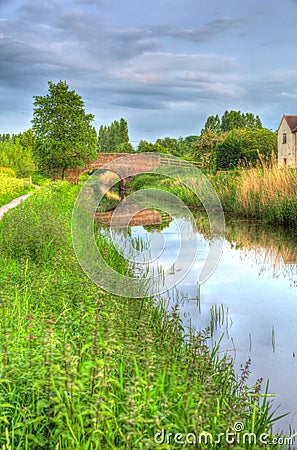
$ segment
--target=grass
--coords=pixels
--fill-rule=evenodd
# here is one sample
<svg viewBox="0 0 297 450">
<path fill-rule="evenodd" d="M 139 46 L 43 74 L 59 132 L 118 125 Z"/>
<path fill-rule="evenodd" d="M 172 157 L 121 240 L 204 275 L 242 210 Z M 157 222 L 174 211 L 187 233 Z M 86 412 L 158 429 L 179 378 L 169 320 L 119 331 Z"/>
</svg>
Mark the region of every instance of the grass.
<svg viewBox="0 0 297 450">
<path fill-rule="evenodd" d="M 278 225 L 296 227 L 297 221 L 297 170 L 287 169 L 279 170 L 275 158 L 269 166 L 263 161 L 260 167 L 252 168 L 240 168 L 224 172 L 219 172 L 215 175 L 211 174 L 206 175 L 219 196 L 225 212 L 248 218 L 261 220 L 271 224 Z M 151 187 L 168 190 L 176 195 L 188 206 L 201 208 L 201 202 L 191 190 L 178 181 L 170 178 L 157 178 L 151 175 L 139 176 L 129 184 L 131 190 Z"/>
<path fill-rule="evenodd" d="M 249 218 L 259 219 L 272 224 L 290 226 L 296 227 L 297 219 L 297 199 L 296 195 L 297 185 L 297 174 L 295 170 L 287 169 L 278 170 L 276 161 L 275 160 L 269 168 L 263 164 L 261 167 L 250 169 L 243 169 L 215 175 L 210 178 L 222 202 L 225 211 L 233 213 Z"/>
<path fill-rule="evenodd" d="M 51 179 L 39 171 L 37 170 L 35 171 L 34 171 L 31 177 L 31 180 L 33 184 L 40 186 L 45 186 L 51 183 Z"/>
<path fill-rule="evenodd" d="M 140 175 L 136 177 L 127 183 L 127 187 L 129 191 L 135 191 L 141 189 L 153 188 L 165 190 L 170 192 L 177 196 L 181 201 L 188 205 L 193 206 L 201 206 L 201 203 L 192 190 L 179 181 L 173 178 L 167 178 L 161 175 L 155 175 L 147 174 L 145 175 Z"/>
<path fill-rule="evenodd" d="M 5 171 L 0 171 L 0 207 L 10 202 L 10 201 L 31 191 L 33 188 L 28 180 L 15 178 L 14 174 L 10 174 Z"/>
<path fill-rule="evenodd" d="M 189 448 L 188 444 L 157 443 L 154 436 L 162 430 L 166 433 L 212 433 L 214 437 L 229 430 L 240 420 L 244 425 L 244 431 L 254 433 L 258 438 L 261 433 L 268 433 L 274 420 L 266 393 L 261 396 L 259 383 L 250 389 L 246 385 L 248 370 L 238 380 L 234 373 L 231 359 L 218 357 L 217 349 L 210 351 L 206 345 L 207 333 L 201 331 L 195 334 L 183 329 L 177 307 L 169 312 L 161 298 L 158 302 L 151 298 L 136 300 L 112 296 L 91 283 L 79 267 L 73 251 L 70 236 L 71 212 L 79 187 L 60 182 L 41 188 L 19 207 L 9 212 L 0 223 L 0 256 L 1 266 L 0 311 L 0 450 L 70 449 L 172 449 Z M 108 243 L 100 238 L 99 243 L 110 263 L 119 271 L 125 270 L 125 263 Z M 238 443 L 235 448 L 286 448 L 275 444 L 258 444 Z M 208 449 L 209 445 L 203 443 L 192 448 Z M 214 444 L 212 448 L 230 448 L 224 444 Z"/>
</svg>

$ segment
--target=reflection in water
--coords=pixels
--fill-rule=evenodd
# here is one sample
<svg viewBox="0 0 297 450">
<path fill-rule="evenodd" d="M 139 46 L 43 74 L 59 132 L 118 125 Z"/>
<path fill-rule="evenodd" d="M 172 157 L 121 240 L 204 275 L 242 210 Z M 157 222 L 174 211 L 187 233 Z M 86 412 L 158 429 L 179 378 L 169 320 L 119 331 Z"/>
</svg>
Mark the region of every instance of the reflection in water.
<svg viewBox="0 0 297 450">
<path fill-rule="evenodd" d="M 226 239 L 232 248 L 239 250 L 246 251 L 249 257 L 254 257 L 255 262 L 261 264 L 261 271 L 268 271 L 276 277 L 281 275 L 291 277 L 291 281 L 296 285 L 297 264 L 297 239 L 295 231 L 271 226 L 262 223 L 258 221 L 242 220 L 243 219 L 226 219 Z M 198 231 L 203 234 L 204 238 L 208 239 L 210 235 L 209 224 L 207 216 L 202 210 L 195 214 Z"/>
<path fill-rule="evenodd" d="M 131 216 L 129 212 L 126 212 L 126 214 L 117 217 L 117 220 L 114 225 L 119 228 L 123 227 L 122 223 L 126 221 L 126 219 L 129 220 L 129 226 L 154 226 L 162 224 L 162 214 L 159 212 L 154 210 L 144 209 Z M 114 211 L 110 211 L 108 212 L 97 212 L 95 215 L 95 219 L 100 225 L 105 226 L 110 226 L 112 218 Z"/>
<path fill-rule="evenodd" d="M 206 215 L 197 214 L 196 221 L 199 246 L 196 260 L 192 268 L 175 287 L 167 293 L 170 308 L 178 302 L 183 322 L 197 329 L 210 329 L 212 345 L 216 345 L 224 332 L 220 345 L 222 351 L 227 351 L 234 360 L 235 368 L 240 375 L 242 365 L 251 357 L 251 372 L 249 384 L 255 384 L 260 377 L 270 380 L 269 391 L 277 395 L 273 406 L 281 405 L 276 415 L 290 412 L 289 416 L 278 422 L 276 427 L 289 433 L 289 425 L 296 430 L 297 392 L 296 386 L 297 372 L 297 292 L 296 286 L 297 276 L 297 237 L 288 230 L 271 228 L 260 223 L 241 220 L 229 220 L 226 224 L 226 238 L 220 263 L 211 278 L 204 285 L 196 286 L 200 270 L 209 248 L 209 223 Z M 183 269 L 183 261 L 179 260 L 179 265 L 172 263 L 178 252 L 179 240 L 178 229 L 184 219 L 174 219 L 160 233 L 157 226 L 152 229 L 139 226 L 130 228 L 130 238 L 150 243 L 143 246 L 144 250 L 154 247 L 154 242 L 159 242 L 162 235 L 166 245 L 161 255 L 161 262 L 151 261 L 151 270 L 160 270 L 160 266 L 169 268 L 166 275 L 174 280 Z M 122 240 L 121 229 L 117 237 Z M 138 242 L 138 250 L 143 248 Z"/>
<path fill-rule="evenodd" d="M 231 221 L 227 225 L 226 239 L 231 243 L 234 248 L 245 250 L 249 252 L 253 252 L 258 261 L 262 263 L 263 270 L 273 270 L 274 276 L 284 275 L 289 275 L 293 277 L 297 272 L 297 241 L 296 236 L 293 231 L 278 228 L 268 227 L 258 222 L 242 221 Z M 296 285 L 296 280 L 292 279 Z"/>
</svg>

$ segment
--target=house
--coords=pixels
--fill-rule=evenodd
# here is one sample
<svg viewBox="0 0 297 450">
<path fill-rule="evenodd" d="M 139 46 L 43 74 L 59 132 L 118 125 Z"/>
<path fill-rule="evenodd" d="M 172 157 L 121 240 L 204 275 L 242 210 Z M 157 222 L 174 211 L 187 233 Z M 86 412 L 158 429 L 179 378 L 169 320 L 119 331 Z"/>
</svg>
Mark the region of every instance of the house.
<svg viewBox="0 0 297 450">
<path fill-rule="evenodd" d="M 280 125 L 278 129 L 278 168 L 284 168 L 286 167 L 291 168 L 297 168 L 297 115 L 283 115 Z"/>
</svg>

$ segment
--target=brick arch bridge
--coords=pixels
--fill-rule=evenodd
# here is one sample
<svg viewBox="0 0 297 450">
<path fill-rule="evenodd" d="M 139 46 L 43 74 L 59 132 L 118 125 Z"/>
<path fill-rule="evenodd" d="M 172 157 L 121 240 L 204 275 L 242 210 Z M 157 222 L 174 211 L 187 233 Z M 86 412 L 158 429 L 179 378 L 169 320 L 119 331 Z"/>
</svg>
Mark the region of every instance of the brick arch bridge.
<svg viewBox="0 0 297 450">
<path fill-rule="evenodd" d="M 97 159 L 82 167 L 78 167 L 75 169 L 67 169 L 64 173 L 64 179 L 76 184 L 79 178 L 82 174 L 97 170 L 104 167 L 104 170 L 112 171 L 118 175 L 121 181 L 120 182 L 121 196 L 124 197 L 124 189 L 127 179 L 135 175 L 144 174 L 157 168 L 161 165 L 170 166 L 173 170 L 181 167 L 186 168 L 195 166 L 199 167 L 199 164 L 192 161 L 191 162 L 167 155 L 148 153 L 100 153 Z M 122 157 L 129 157 L 129 161 L 125 158 Z"/>
<path fill-rule="evenodd" d="M 78 167 L 75 169 L 66 169 L 64 173 L 64 179 L 77 184 L 79 178 L 82 174 L 100 169 L 104 166 L 104 170 L 109 170 L 118 174 L 120 178 L 124 178 L 126 173 L 129 177 L 132 171 L 136 174 L 146 173 L 157 168 L 162 164 L 174 168 L 182 167 L 187 168 L 195 166 L 199 168 L 200 164 L 193 161 L 188 161 L 166 154 L 166 155 L 149 153 L 100 153 L 97 159 L 82 167 Z M 129 155 L 129 167 L 127 167 L 127 160 L 121 158 Z"/>
<path fill-rule="evenodd" d="M 101 169 L 104 165 L 104 169 L 114 172 L 121 178 L 125 177 L 125 173 L 138 172 L 139 174 L 144 173 L 159 167 L 161 163 L 161 159 L 160 155 L 147 154 L 113 153 L 101 153 L 97 159 L 82 167 L 78 167 L 75 169 L 66 169 L 63 178 L 72 183 L 77 183 L 79 178 L 82 174 Z M 127 167 L 127 161 L 119 159 L 126 156 L 129 156 L 129 167 Z"/>
</svg>

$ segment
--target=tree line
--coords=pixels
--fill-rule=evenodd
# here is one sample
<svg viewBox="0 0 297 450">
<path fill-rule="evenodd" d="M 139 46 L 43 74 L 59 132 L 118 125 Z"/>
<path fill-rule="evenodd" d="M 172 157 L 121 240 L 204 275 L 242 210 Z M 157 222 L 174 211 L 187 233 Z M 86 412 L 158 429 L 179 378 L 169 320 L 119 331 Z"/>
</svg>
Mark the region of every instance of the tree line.
<svg viewBox="0 0 297 450">
<path fill-rule="evenodd" d="M 48 82 L 48 93 L 44 96 L 34 96 L 32 128 L 18 135 L 0 134 L 0 165 L 13 168 L 18 176 L 29 176 L 36 167 L 43 172 L 52 176 L 63 176 L 66 169 L 84 165 L 97 158 L 99 152 L 116 152 L 127 153 L 132 151 L 167 153 L 198 162 L 201 168 L 208 170 L 229 169 L 242 164 L 256 165 L 260 157 L 264 157 L 269 160 L 272 154 L 277 151 L 277 138 L 275 133 L 263 127 L 260 117 L 251 113 L 243 113 L 239 111 L 225 111 L 221 117 L 214 115 L 208 117 L 199 135 L 192 135 L 184 137 L 174 138 L 170 137 L 160 138 L 153 142 L 141 140 L 136 150 L 130 142 L 127 120 L 123 119 L 113 121 L 110 125 L 101 125 L 98 132 L 92 124 L 95 115 L 86 113 L 83 98 L 70 88 L 65 81 L 60 81 L 56 84 Z"/>
</svg>

